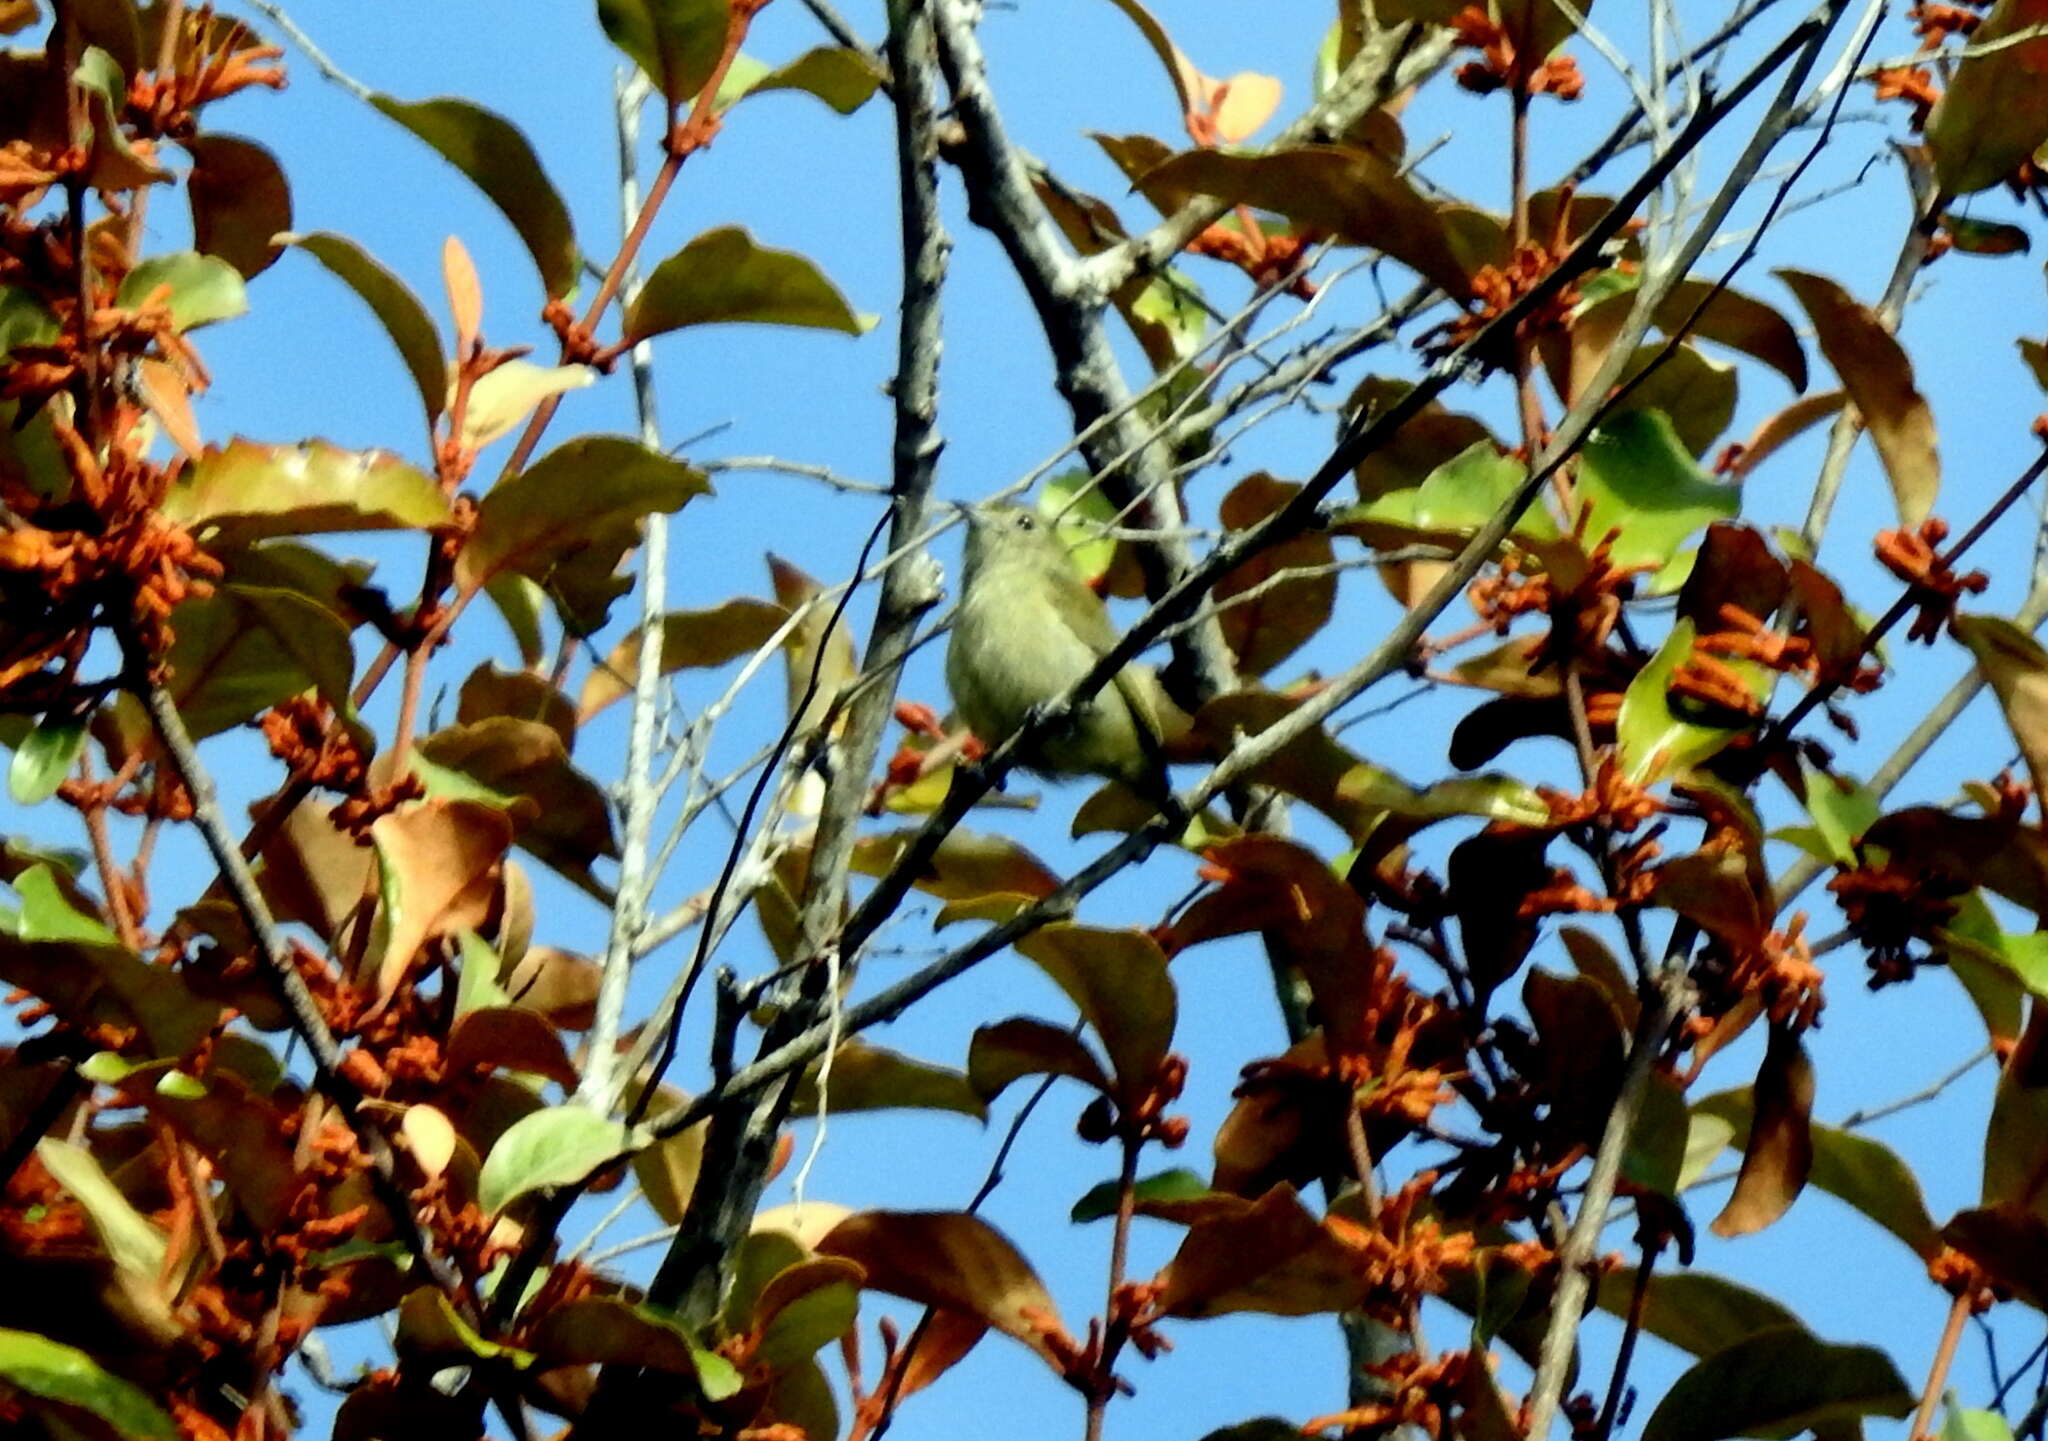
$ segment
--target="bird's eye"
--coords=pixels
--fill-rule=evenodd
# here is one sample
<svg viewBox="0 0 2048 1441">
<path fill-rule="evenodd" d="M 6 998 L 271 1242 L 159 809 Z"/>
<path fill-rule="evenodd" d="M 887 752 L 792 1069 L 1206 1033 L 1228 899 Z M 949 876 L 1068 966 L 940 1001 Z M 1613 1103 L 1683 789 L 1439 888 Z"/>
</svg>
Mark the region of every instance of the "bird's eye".
<svg viewBox="0 0 2048 1441">
<path fill-rule="evenodd" d="M 1028 514 L 1020 515 L 1017 523 L 1020 530 L 1031 531 L 1035 529 L 1037 522 L 1035 517 Z"/>
</svg>

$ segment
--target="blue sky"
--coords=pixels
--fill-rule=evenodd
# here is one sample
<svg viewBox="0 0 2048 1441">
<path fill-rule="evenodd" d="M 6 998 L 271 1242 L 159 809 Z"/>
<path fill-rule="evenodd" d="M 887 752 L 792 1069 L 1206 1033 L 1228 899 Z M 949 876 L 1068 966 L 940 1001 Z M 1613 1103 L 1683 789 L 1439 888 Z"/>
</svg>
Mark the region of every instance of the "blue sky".
<svg viewBox="0 0 2048 1441">
<path fill-rule="evenodd" d="M 890 120 L 880 101 L 845 120 L 792 93 L 748 100 L 708 153 L 693 159 L 647 250 L 658 259 L 704 229 L 731 223 L 818 260 L 857 309 L 885 317 L 869 337 L 729 327 L 691 331 L 657 343 L 660 421 L 670 441 L 717 428 L 691 455 L 776 455 L 876 481 L 887 476 L 897 237 Z M 530 136 L 592 256 L 607 257 L 619 236 L 610 94 L 616 64 L 587 4 L 303 0 L 290 10 L 339 67 L 402 100 L 461 94 L 510 117 Z M 344 231 L 403 275 L 444 322 L 438 260 L 444 236 L 459 235 L 484 277 L 487 338 L 552 351 L 530 262 L 505 223 L 456 171 L 293 55 L 287 92 L 250 92 L 209 113 L 212 127 L 261 139 L 286 162 L 300 228 Z M 305 256 L 290 253 L 251 287 L 252 314 L 202 337 L 216 383 L 198 410 L 207 438 L 327 439 L 424 455 L 412 383 L 360 302 Z M 2025 427 L 2043 403 L 2011 348 L 2014 335 L 2048 332 L 2037 262 L 1956 257 L 1932 269 L 1902 332 L 1939 419 L 1947 485 L 1939 509 L 1961 528 L 2035 453 Z M 1022 0 L 985 20 L 992 78 L 1016 138 L 1074 183 L 1144 217 L 1087 131 L 1180 137 L 1173 91 L 1134 28 L 1106 0 Z M 1029 309 L 993 240 L 970 226 L 948 175 L 947 216 L 955 240 L 942 371 L 943 493 L 966 500 L 998 489 L 1060 447 L 1069 431 Z M 1734 1244 L 1703 1240 L 1699 1263 L 1776 1291 L 1827 1338 L 1882 1344 L 1917 1388 L 1947 1305 L 1906 1251 L 1825 1195 L 1809 1194 L 1779 1227 Z M 1342 1404 L 1337 1332 L 1327 1320 L 1238 1319 L 1173 1327 L 1174 1354 L 1125 1366 L 1139 1393 L 1111 1411 L 1112 1436 L 1189 1438 L 1266 1411 L 1301 1418 Z M 730 474 L 676 525 L 671 604 L 688 608 L 764 591 L 769 550 L 828 580 L 847 573 L 875 504 L 769 474 Z M 1826 1026 L 1812 1039 L 1823 1120 L 1917 1090 L 1981 1044 L 1981 1030 L 1946 976 L 1871 996 L 1852 952 L 1833 955 Z M 1740 286 L 1792 310 L 1771 265 L 1824 271 L 1868 299 L 1881 289 L 1906 222 L 1902 177 L 1862 86 L 1836 139 L 1794 194 L 1841 193 L 1784 217 Z M 1016 1095 L 985 1130 L 954 1116 L 853 1116 L 836 1121 L 808 1187 L 811 1197 L 856 1206 L 956 1208 L 974 1191 Z M 1099 1305 L 1107 1228 L 1070 1228 L 1065 1210 L 1111 1163 L 1071 1134 L 1078 1094 L 1057 1090 L 1023 1138 L 987 1215 L 1024 1245 L 1075 1326 Z M 1204 1168 L 1203 1143 L 1227 1109 L 1236 1066 L 1285 1044 L 1260 957 L 1250 946 L 1215 945 L 1176 961 L 1196 1145 L 1170 1162 Z M 1329 12 L 1323 4 L 1159 0 L 1153 8 L 1195 62 L 1214 75 L 1256 69 L 1284 80 L 1283 118 L 1298 111 Z M 898 1422 L 904 1440 L 985 1432 L 992 1397 L 1034 1430 L 1079 1429 L 1080 1402 L 1023 1350 L 993 1338 Z M 873 1040 L 957 1066 L 975 1025 L 1021 1011 L 1065 1019 L 1059 996 L 1019 957 L 999 956 Z M 1425 172 L 1474 202 L 1506 199 L 1505 106 L 1439 84 L 1404 117 L 1412 149 L 1443 137 Z M 1937 1220 L 1974 1201 L 1988 1067 L 1943 1098 L 1875 1129 L 1918 1166 Z M 1865 739 L 1837 750 L 1851 772 L 1874 766 L 1963 666 L 1953 646 L 1930 656 L 1893 649 L 1907 676 L 1855 708 Z M 1470 697 L 1434 696 L 1348 733 L 1347 742 L 1418 783 L 1447 774 L 1443 740 Z M 1825 558 L 1871 612 L 1895 593 L 1866 555 L 1890 502 L 1868 448 L 1857 457 Z M 1301 477 L 1323 457 L 1333 421 L 1291 417 L 1254 433 L 1195 489 L 1197 514 L 1252 470 Z M 1538 105 L 1532 171 L 1541 182 L 1604 133 L 1622 93 L 1610 71 L 1581 45 L 1589 97 L 1577 107 Z M 1986 702 L 1946 741 L 1901 798 L 1946 799 L 1959 775 L 1989 775 L 2013 749 Z M 1347 574 L 1338 624 L 1274 678 L 1338 666 L 1381 633 L 1392 612 L 1369 575 Z M 1165 855 L 1089 902 L 1085 920 L 1147 922 L 1193 882 L 1190 859 Z M 1817 431 L 1751 480 L 1746 516 L 1797 525 L 1820 451 Z M 1037 818 L 999 810 L 977 824 L 1019 835 L 1058 867 L 1085 852 L 1062 839 L 1078 787 L 1053 787 Z M 1998 578 L 1985 609 L 2010 612 L 2025 584 L 2029 504 L 1972 557 Z M 570 396 L 550 436 L 635 429 L 628 386 L 619 379 Z M 825 39 L 796 0 L 766 10 L 748 49 L 774 63 Z M 540 939 L 584 951 L 602 946 L 602 917 L 585 899 L 547 891 Z M 436 673 L 450 695 L 473 663 L 515 655 L 496 619 L 479 615 Z M 934 949 L 926 911 L 886 930 L 868 977 L 891 980 Z M 710 829 L 685 844 L 656 903 L 670 905 L 705 882 L 725 840 Z M 743 754 L 780 721 L 781 683 L 773 676 L 731 722 L 730 753 Z M 1781 380 L 1746 365 L 1736 437 L 1791 397 Z M 579 761 L 608 779 L 620 754 L 622 707 L 579 740 Z M 1641 6 L 1608 4 L 1593 14 L 1626 54 L 1644 54 Z M 229 785 L 266 775 L 248 741 L 228 736 L 208 747 Z M 1132 1270 L 1146 1275 L 1170 1255 L 1178 1232 L 1141 1221 Z M 1330 325 L 1369 318 L 1374 294 L 1359 278 L 1325 301 Z M 1447 397 L 1506 429 L 1505 388 L 1497 381 Z M 1678 1371 L 1674 1355 L 1648 1342 L 1638 1372 L 1649 1403 Z M 904 694 L 945 708 L 935 650 L 914 663 Z M 1757 1052 L 1744 1047 L 1716 1062 L 1699 1092 L 1745 1083 Z M 1570 758 L 1537 742 L 1506 762 L 1564 782 Z M 204 884 L 190 848 L 168 854 L 159 896 Z M 154 247 L 185 245 L 181 206 L 159 199 L 150 216 Z M 743 924 L 723 958 L 745 974 L 766 964 L 756 931 Z M 1986 1391 L 1982 1349 L 1966 1346 L 1953 1383 L 1980 1404 Z M 417 562 L 404 548 L 343 542 L 403 579 Z M 2036 1319 L 2001 1318 L 2008 1362 L 2039 1336 Z M 1192 272 L 1225 306 L 1238 291 L 1227 273 L 1199 261 Z M 1588 1374 L 1604 1377 L 1611 1328 L 1592 1323 Z M 879 3 L 847 8 L 863 35 L 880 37 Z M 1706 148 L 1703 185 L 1717 184 L 1731 146 Z M 685 707 L 716 695 L 716 679 L 685 679 Z M 1700 3 L 1684 19 L 1704 32 L 1729 8 Z M 1987 193 L 1970 210 L 2015 219 L 2009 200 Z M 1903 26 L 1890 26 L 1877 53 L 1911 49 Z M 1412 375 L 1410 354 L 1393 350 L 1374 364 Z M 620 1221 L 607 1242 L 647 1229 L 645 1215 Z M 1456 1334 L 1447 1315 L 1434 1315 L 1432 1341 Z M 1641 157 L 1611 172 L 1618 189 Z M 503 441 L 477 472 L 494 475 Z"/>
</svg>

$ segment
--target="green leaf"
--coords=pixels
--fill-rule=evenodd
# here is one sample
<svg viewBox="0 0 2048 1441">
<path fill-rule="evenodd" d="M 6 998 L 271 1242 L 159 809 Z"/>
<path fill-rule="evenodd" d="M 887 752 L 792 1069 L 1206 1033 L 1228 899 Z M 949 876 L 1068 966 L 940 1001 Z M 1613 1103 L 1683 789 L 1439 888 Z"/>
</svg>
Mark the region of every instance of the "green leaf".
<svg viewBox="0 0 2048 1441">
<path fill-rule="evenodd" d="M 862 1273 L 853 1263 L 819 1258 L 802 1262 L 773 1277 L 761 1291 L 755 1310 L 762 1335 L 755 1356 L 772 1370 L 783 1370 L 811 1358 L 820 1347 L 844 1335 L 855 1324 Z"/>
<path fill-rule="evenodd" d="M 15 935 L 24 942 L 72 944 L 125 951 L 115 933 L 101 921 L 79 910 L 67 896 L 49 865 L 37 863 L 21 873 L 10 884 L 22 903 L 13 928 Z"/>
<path fill-rule="evenodd" d="M 1680 664 L 1691 654 L 1695 633 L 1691 620 L 1679 620 L 1655 655 L 1632 680 L 1624 696 L 1617 724 L 1617 752 L 1627 778 L 1634 784 L 1647 785 L 1664 776 L 1698 764 L 1716 754 L 1741 733 L 1740 729 L 1705 724 L 1677 713 L 1672 707 L 1667 688 Z M 1757 682 L 1767 688 L 1769 677 L 1764 674 Z"/>
<path fill-rule="evenodd" d="M 23 287 L 0 287 L 0 355 L 4 355 L 16 345 L 48 345 L 59 338 L 60 322 L 35 293 Z"/>
<path fill-rule="evenodd" d="M 578 1105 L 558 1105 L 528 1114 L 509 1127 L 491 1147 L 478 1176 L 478 1203 L 486 1213 L 497 1214 L 512 1202 L 533 1191 L 569 1184 L 581 1179 L 622 1154 L 627 1138 L 627 1127 Z"/>
<path fill-rule="evenodd" d="M 223 450 L 210 450 L 183 471 L 161 508 L 167 519 L 193 530 L 207 545 L 233 549 L 269 537 L 390 529 L 426 529 L 448 522 L 450 503 L 434 480 L 390 452 L 345 450 L 317 438 L 295 445 L 264 445 L 237 438 Z"/>
<path fill-rule="evenodd" d="M 515 429 L 542 401 L 594 384 L 598 373 L 590 366 L 579 364 L 546 367 L 513 358 L 474 382 L 463 414 L 461 439 L 470 448 L 481 448 Z"/>
<path fill-rule="evenodd" d="M 72 73 L 72 79 L 84 90 L 89 131 L 90 161 L 85 173 L 89 185 L 104 191 L 127 190 L 172 180 L 174 175 L 147 159 L 131 145 L 119 121 L 126 102 L 127 84 L 124 72 L 135 67 L 124 66 L 97 44 L 88 44 Z"/>
<path fill-rule="evenodd" d="M 1971 218 L 1946 212 L 1940 218 L 1941 230 L 1947 234 L 1956 253 L 1995 256 L 2027 253 L 2031 248 L 2030 238 L 2024 229 L 2016 225 Z"/>
<path fill-rule="evenodd" d="M 143 1215 L 109 1178 L 97 1159 L 85 1147 L 50 1138 L 37 1143 L 36 1155 L 49 1172 L 82 1205 L 103 1247 L 118 1269 L 152 1289 L 162 1277 L 168 1244 L 166 1235 Z"/>
<path fill-rule="evenodd" d="M 1823 858 L 1842 865 L 1856 865 L 1855 843 L 1881 814 L 1880 801 L 1863 784 L 1850 782 L 1846 789 L 1833 777 L 1818 771 L 1809 771 L 1805 776 L 1805 804 L 1814 824 L 1814 829 L 1825 845 L 1826 853 Z"/>
<path fill-rule="evenodd" d="M 2000 0 L 1970 37 L 1970 49 L 1927 122 L 1926 139 L 1934 160 L 1936 179 L 1945 192 L 1968 195 L 2000 183 L 2048 141 L 2048 36 L 2036 35 L 2017 44 L 1994 43 L 2048 23 L 2048 0 Z"/>
<path fill-rule="evenodd" d="M 1710 1355 L 1739 1340 L 1769 1329 L 1797 1326 L 1797 1318 L 1772 1298 L 1706 1271 L 1688 1271 L 1652 1274 L 1643 1311 L 1643 1330 L 1694 1356 Z M 1629 1315 L 1635 1278 L 1633 1267 L 1603 1272 L 1598 1284 L 1597 1303 L 1602 1309 L 1619 1316 Z"/>
<path fill-rule="evenodd" d="M 1623 1175 L 1634 1185 L 1665 1196 L 1676 1197 L 1685 1162 L 1690 1119 L 1683 1093 L 1674 1079 L 1661 1073 L 1653 1073 L 1645 1090 L 1643 1104 L 1637 1115 L 1622 1162 Z"/>
<path fill-rule="evenodd" d="M 835 330 L 854 335 L 863 334 L 873 323 L 853 313 L 840 293 L 812 262 L 797 254 L 758 246 L 745 229 L 723 226 L 700 235 L 656 267 L 627 311 L 623 338 L 632 342 L 690 326 L 724 323 L 774 324 Z"/>
<path fill-rule="evenodd" d="M 87 736 L 84 718 L 51 714 L 41 718 L 30 733 L 15 750 L 9 769 L 9 794 L 17 805 L 35 806 L 53 795 L 83 752 Z"/>
<path fill-rule="evenodd" d="M 1526 464 L 1500 452 L 1490 438 L 1474 442 L 1461 453 L 1433 469 L 1413 494 L 1413 524 L 1423 532 L 1465 536 L 1482 527 L 1520 489 L 1527 477 Z M 1555 524 L 1541 506 L 1531 506 L 1517 522 L 1515 535 L 1549 539 L 1557 534 Z"/>
<path fill-rule="evenodd" d="M 807 1069 L 792 1100 L 792 1115 L 816 1115 L 821 1108 L 830 1115 L 884 1109 L 914 1109 L 956 1112 L 984 1122 L 987 1117 L 986 1104 L 963 1073 L 910 1058 L 899 1053 L 849 1037 L 832 1054 L 829 1073 L 817 1062 Z"/>
<path fill-rule="evenodd" d="M 1134 1188 L 1135 1201 L 1141 1210 L 1148 1204 L 1187 1202 L 1211 1196 L 1213 1192 L 1204 1178 L 1192 1171 L 1177 1168 L 1139 1179 Z M 1075 1203 L 1070 1212 L 1070 1221 L 1079 1224 L 1109 1218 L 1117 1213 L 1119 1187 L 1113 1180 L 1095 1185 Z"/>
<path fill-rule="evenodd" d="M 128 1441 L 175 1441 L 179 1434 L 171 1420 L 141 1389 L 103 1369 L 84 1352 L 30 1332 L 0 1327 L 0 1381 L 30 1395 L 84 1409 L 114 1427 Z"/>
<path fill-rule="evenodd" d="M 717 93 L 716 106 L 722 111 L 748 95 L 778 90 L 797 90 L 814 96 L 840 114 L 852 114 L 868 101 L 886 78 L 866 54 L 842 47 L 817 47 L 783 66 L 773 68 L 745 54 L 737 55 Z"/>
<path fill-rule="evenodd" d="M 2024 628 L 2000 617 L 1955 616 L 1950 629 L 1969 648 L 1993 690 L 2038 789 L 2048 781 L 2048 650 Z"/>
<path fill-rule="evenodd" d="M 232 265 L 215 256 L 189 251 L 150 256 L 137 264 L 123 280 L 117 294 L 117 304 L 126 307 L 139 307 L 161 288 L 168 287 L 167 302 L 176 330 L 185 331 L 240 315 L 248 309 L 242 274 Z"/>
<path fill-rule="evenodd" d="M 1961 1408 L 1956 1403 L 1954 1394 L 1950 1393 L 1945 1399 L 1945 1417 L 1940 1441 L 2013 1441 L 2013 1431 L 2007 1419 L 1997 1411 Z"/>
<path fill-rule="evenodd" d="M 730 0 L 597 0 L 598 21 L 611 41 L 640 67 L 673 107 L 688 105 L 708 79 L 724 49 L 730 23 Z"/>
<path fill-rule="evenodd" d="M 376 315 L 414 378 L 429 425 L 438 420 L 446 405 L 448 381 L 441 343 L 433 323 L 421 303 L 406 284 L 353 241 L 332 231 L 286 236 L 286 242 L 306 251 L 351 287 Z"/>
<path fill-rule="evenodd" d="M 1699 1362 L 1673 1385 L 1643 1428 L 1643 1441 L 1718 1441 L 1732 1437 L 1788 1438 L 1807 1430 L 1871 1416 L 1904 1417 L 1916 1400 L 1887 1356 L 1873 1347 L 1830 1345 L 1797 1326 L 1759 1332 Z"/>
<path fill-rule="evenodd" d="M 743 1380 L 729 1361 L 697 1344 L 678 1323 L 649 1307 L 638 1306 L 618 1297 L 585 1296 L 549 1311 L 538 1323 L 533 1333 L 534 1350 L 551 1366 L 625 1363 L 677 1374 L 694 1374 L 707 1399 L 720 1400 L 737 1393 Z"/>
<path fill-rule="evenodd" d="M 274 238 L 291 230 L 293 215 L 289 183 L 274 154 L 256 142 L 231 135 L 213 134 L 190 137 L 180 142 L 195 162 L 186 180 L 196 249 L 229 263 L 246 281 L 274 264 L 284 247 Z"/>
<path fill-rule="evenodd" d="M 1618 566 L 1663 565 L 1685 541 L 1715 520 L 1736 516 L 1740 507 L 1739 489 L 1704 477 L 1679 439 L 1668 418 L 1659 411 L 1637 410 L 1619 414 L 1593 431 L 1582 454 L 1578 482 L 1589 514 L 1585 534 L 1588 545 L 1597 543 L 1612 529 L 1622 532 L 1611 555 Z"/>
<path fill-rule="evenodd" d="M 176 638 L 165 659 L 169 691 L 194 739 L 202 739 L 241 724 L 288 697 L 315 688 L 344 715 L 353 714 L 349 697 L 354 661 L 349 626 L 332 612 L 296 592 L 238 585 L 222 585 L 212 595 L 189 600 L 172 613 Z"/>
<path fill-rule="evenodd" d="M 460 960 L 455 1014 L 458 1019 L 472 1010 L 512 1005 L 512 998 L 500 981 L 501 959 L 496 950 L 472 930 L 464 928 L 459 934 Z"/>
<path fill-rule="evenodd" d="M 630 586 L 616 571 L 625 553 L 637 544 L 642 520 L 652 512 L 674 512 L 711 489 L 706 476 L 691 467 L 622 437 L 585 436 L 562 445 L 489 492 L 479 504 L 475 528 L 456 566 L 456 582 L 467 591 L 511 574 L 523 575 L 543 585 L 567 620 L 585 634 L 601 625 L 612 601 Z"/>
<path fill-rule="evenodd" d="M 538 583 L 521 574 L 505 572 L 486 583 L 485 590 L 510 630 L 523 662 L 530 666 L 538 665 L 543 658 L 542 613 L 548 595 Z"/>
<path fill-rule="evenodd" d="M 1740 390 L 1735 364 L 1710 358 L 1689 342 L 1668 348 L 1662 341 L 1641 345 L 1628 359 L 1616 384 L 1628 387 L 1607 427 L 1612 428 L 1625 414 L 1660 414 L 1666 418 L 1685 454 L 1696 459 L 1704 455 L 1728 429 L 1736 410 Z"/>
<path fill-rule="evenodd" d="M 525 135 L 508 120 L 468 100 L 449 96 L 408 103 L 382 94 L 372 96 L 369 103 L 426 142 L 477 185 L 513 226 L 533 259 L 548 296 L 559 299 L 575 287 L 579 254 L 568 210 Z"/>
</svg>

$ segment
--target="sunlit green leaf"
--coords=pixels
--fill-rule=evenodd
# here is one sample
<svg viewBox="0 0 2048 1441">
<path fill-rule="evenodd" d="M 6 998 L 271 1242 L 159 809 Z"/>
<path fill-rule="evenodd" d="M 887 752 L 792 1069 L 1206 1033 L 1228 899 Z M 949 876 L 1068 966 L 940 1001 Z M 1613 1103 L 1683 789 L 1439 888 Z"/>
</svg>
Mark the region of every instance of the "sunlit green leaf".
<svg viewBox="0 0 2048 1441">
<path fill-rule="evenodd" d="M 843 115 L 853 113 L 868 101 L 886 78 L 866 54 L 843 47 L 818 47 L 779 67 L 771 67 L 743 53 L 737 56 L 720 86 L 716 103 L 723 110 L 749 95 L 779 90 L 794 90 L 810 94 Z"/>
<path fill-rule="evenodd" d="M 702 234 L 657 266 L 626 313 L 625 339 L 637 340 L 692 326 L 725 323 L 754 323 L 828 329 L 858 336 L 873 324 L 855 314 L 834 286 L 811 261 L 795 253 L 760 247 L 743 228 L 723 227 Z"/>
<path fill-rule="evenodd" d="M 128 307 L 140 307 L 162 288 L 176 328 L 182 332 L 246 313 L 247 303 L 242 274 L 233 266 L 218 257 L 190 251 L 151 256 L 139 262 L 124 278 L 117 294 L 117 304 Z"/>
<path fill-rule="evenodd" d="M 1594 431 L 1582 453 L 1579 483 L 1589 517 L 1585 529 L 1588 545 L 1598 543 L 1611 529 L 1621 531 L 1611 555 L 1616 565 L 1662 565 L 1674 555 L 1680 545 L 1715 520 L 1733 517 L 1741 507 L 1739 489 L 1705 478 L 1678 439 L 1668 418 L 1658 411 L 1636 410 L 1615 416 Z"/>
<path fill-rule="evenodd" d="M 408 103 L 385 95 L 373 95 L 369 103 L 426 142 L 477 185 L 510 222 L 534 260 L 548 296 L 560 298 L 573 288 L 577 279 L 578 251 L 568 211 L 525 135 L 513 123 L 465 98 L 443 97 Z"/>
<path fill-rule="evenodd" d="M 306 251 L 351 287 L 372 310 L 397 349 L 415 381 L 429 423 L 438 420 L 445 407 L 448 383 L 441 341 L 426 310 L 405 283 L 349 238 L 330 232 L 286 236 L 287 242 Z"/>
<path fill-rule="evenodd" d="M 105 1370 L 83 1351 L 26 1331 L 0 1328 L 0 1381 L 29 1395 L 84 1409 L 112 1426 L 127 1441 L 176 1441 L 179 1432 L 170 1419 L 143 1390 Z"/>
<path fill-rule="evenodd" d="M 626 1126 L 581 1106 L 559 1105 L 531 1113 L 517 1121 L 498 1138 L 485 1159 L 478 1178 L 478 1204 L 489 1214 L 497 1214 L 513 1201 L 534 1191 L 569 1184 L 584 1178 L 621 1153 L 626 1139 Z"/>
<path fill-rule="evenodd" d="M 451 511 L 437 482 L 390 452 L 345 450 L 318 439 L 294 445 L 263 445 L 238 438 L 222 450 L 211 450 L 183 470 L 162 505 L 166 518 L 197 532 L 206 543 L 232 548 L 270 537 L 395 528 L 422 529 L 445 523 Z"/>
<path fill-rule="evenodd" d="M 84 718 L 52 714 L 44 716 L 15 750 L 9 767 L 8 786 L 10 796 L 17 805 L 32 806 L 52 797 L 84 751 L 87 734 Z"/>
</svg>

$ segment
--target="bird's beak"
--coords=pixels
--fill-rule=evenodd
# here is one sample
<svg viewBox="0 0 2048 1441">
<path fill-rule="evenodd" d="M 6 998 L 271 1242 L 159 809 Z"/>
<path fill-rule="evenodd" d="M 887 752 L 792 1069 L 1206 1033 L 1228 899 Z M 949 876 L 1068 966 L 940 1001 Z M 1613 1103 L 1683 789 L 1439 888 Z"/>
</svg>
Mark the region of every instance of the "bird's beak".
<svg viewBox="0 0 2048 1441">
<path fill-rule="evenodd" d="M 945 502 L 970 529 L 977 525 L 979 518 L 974 506 L 956 501 Z"/>
</svg>

